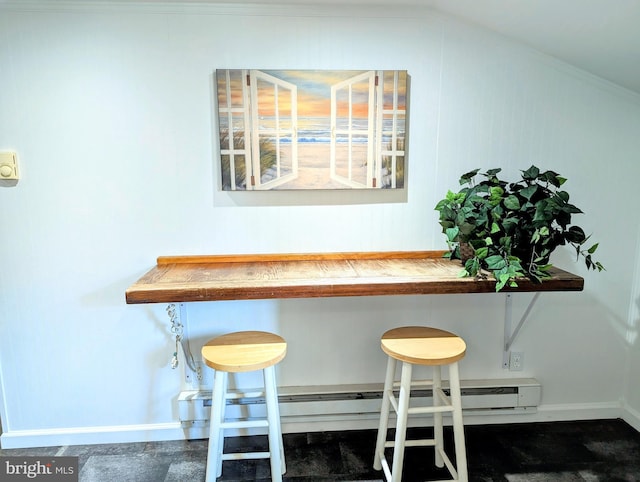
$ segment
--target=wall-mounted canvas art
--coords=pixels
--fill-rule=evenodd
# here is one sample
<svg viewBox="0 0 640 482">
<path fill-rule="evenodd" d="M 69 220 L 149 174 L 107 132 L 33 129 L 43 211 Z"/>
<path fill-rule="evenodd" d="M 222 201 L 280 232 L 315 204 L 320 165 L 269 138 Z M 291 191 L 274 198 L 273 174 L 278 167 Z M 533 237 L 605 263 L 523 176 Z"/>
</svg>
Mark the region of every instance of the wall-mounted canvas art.
<svg viewBox="0 0 640 482">
<path fill-rule="evenodd" d="M 400 189 L 405 187 L 406 150 L 405 143 L 408 106 L 408 77 L 406 71 L 367 70 L 362 71 L 218 69 L 216 75 L 222 190 L 349 189 L 355 188 Z"/>
</svg>

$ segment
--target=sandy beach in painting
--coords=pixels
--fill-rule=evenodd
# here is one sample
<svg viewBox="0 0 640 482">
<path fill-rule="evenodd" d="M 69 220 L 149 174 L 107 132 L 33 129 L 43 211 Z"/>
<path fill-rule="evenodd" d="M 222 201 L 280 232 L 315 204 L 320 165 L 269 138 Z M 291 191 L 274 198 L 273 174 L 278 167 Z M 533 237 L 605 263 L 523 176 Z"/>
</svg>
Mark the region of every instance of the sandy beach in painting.
<svg viewBox="0 0 640 482">
<path fill-rule="evenodd" d="M 336 180 L 331 179 L 330 172 L 330 143 L 298 143 L 298 178 L 279 186 L 274 189 L 282 190 L 305 189 L 351 189 L 351 187 Z M 352 174 L 353 178 L 364 184 L 366 180 L 366 159 L 367 147 L 360 145 L 354 145 L 352 151 L 355 169 Z M 338 175 L 347 175 L 347 155 L 345 147 L 343 152 L 338 152 L 336 163 Z"/>
</svg>

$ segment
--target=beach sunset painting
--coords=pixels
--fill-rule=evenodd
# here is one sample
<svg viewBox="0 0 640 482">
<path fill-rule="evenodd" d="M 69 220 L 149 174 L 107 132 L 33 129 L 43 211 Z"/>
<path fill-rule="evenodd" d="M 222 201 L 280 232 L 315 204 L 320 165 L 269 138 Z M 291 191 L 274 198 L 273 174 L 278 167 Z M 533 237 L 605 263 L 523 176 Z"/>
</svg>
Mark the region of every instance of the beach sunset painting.
<svg viewBox="0 0 640 482">
<path fill-rule="evenodd" d="M 408 109 L 407 71 L 363 70 L 356 71 L 217 69 L 215 78 L 217 97 L 222 190 L 371 189 L 401 189 L 405 187 L 406 147 L 406 125 Z"/>
</svg>

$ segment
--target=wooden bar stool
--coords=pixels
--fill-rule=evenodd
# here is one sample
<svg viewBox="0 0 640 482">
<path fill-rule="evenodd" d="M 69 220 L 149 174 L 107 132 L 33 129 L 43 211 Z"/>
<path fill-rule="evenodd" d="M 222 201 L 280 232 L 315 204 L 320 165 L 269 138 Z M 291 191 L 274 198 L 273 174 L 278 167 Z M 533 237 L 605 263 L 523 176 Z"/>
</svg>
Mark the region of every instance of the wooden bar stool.
<svg viewBox="0 0 640 482">
<path fill-rule="evenodd" d="M 383 470 L 386 480 L 390 482 L 401 482 L 405 446 L 434 446 L 436 467 L 446 466 L 455 481 L 465 482 L 468 480 L 458 363 L 465 355 L 466 347 L 464 340 L 449 332 L 435 328 L 412 326 L 392 329 L 384 333 L 381 339 L 382 350 L 389 356 L 388 360 L 382 401 L 381 414 L 374 460 L 374 470 Z M 425 382 L 427 386 L 431 386 L 433 393 L 433 406 L 409 408 L 413 364 L 433 366 L 433 380 Z M 406 440 L 407 418 L 409 414 L 422 414 L 432 412 L 434 419 L 434 439 Z M 452 412 L 455 445 L 456 469 L 444 450 L 442 412 Z M 390 406 L 396 411 L 397 417 L 395 441 L 387 441 L 387 431 Z M 442 389 L 441 368 L 444 364 L 449 366 L 450 397 L 446 395 Z M 402 361 L 401 379 L 398 400 L 394 394 L 393 389 L 397 361 Z M 393 447 L 393 460 L 390 468 L 384 452 L 386 447 Z"/>
<path fill-rule="evenodd" d="M 202 347 L 202 355 L 206 364 L 215 370 L 213 387 L 206 478 L 206 482 L 212 482 L 222 474 L 222 460 L 231 460 L 269 458 L 271 467 L 271 476 L 273 481 L 281 481 L 286 470 L 281 432 L 275 371 L 275 365 L 286 356 L 287 343 L 283 338 L 275 334 L 259 331 L 244 331 L 226 334 L 210 340 Z M 230 428 L 252 428 L 255 427 L 268 427 L 269 452 L 224 453 L 224 430 Z M 226 421 L 225 416 L 226 400 L 241 398 L 256 398 L 265 402 L 267 414 L 267 419 L 231 421 Z M 263 370 L 264 390 L 245 393 L 228 392 L 228 373 L 245 372 Z"/>
</svg>

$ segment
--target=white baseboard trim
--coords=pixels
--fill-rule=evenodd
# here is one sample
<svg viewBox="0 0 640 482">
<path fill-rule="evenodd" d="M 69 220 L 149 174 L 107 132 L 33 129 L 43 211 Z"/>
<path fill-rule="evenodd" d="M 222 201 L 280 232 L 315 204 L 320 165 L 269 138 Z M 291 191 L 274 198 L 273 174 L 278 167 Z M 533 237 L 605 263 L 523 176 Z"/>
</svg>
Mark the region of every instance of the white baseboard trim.
<svg viewBox="0 0 640 482">
<path fill-rule="evenodd" d="M 169 423 L 137 425 L 31 430 L 8 431 L 0 436 L 0 447 L 4 449 L 111 443 L 125 443 L 176 440 L 182 440 L 188 438 L 203 438 L 207 436 L 207 430 L 192 431 L 189 437 L 179 421 Z M 540 405 L 537 410 L 529 414 L 467 414 L 464 419 L 466 425 L 522 423 L 622 418 L 640 432 L 640 413 L 622 405 L 618 401 L 587 404 L 566 404 Z M 377 417 L 370 416 L 364 417 L 351 416 L 347 419 L 321 419 L 317 417 L 313 420 L 302 420 L 291 422 L 283 421 L 283 433 L 370 429 L 376 429 L 378 422 Z"/>
<path fill-rule="evenodd" d="M 170 422 L 172 423 L 155 424 L 112 426 L 85 427 L 58 429 L 19 430 L 5 432 L 0 435 L 0 448 L 5 449 L 53 446 L 80 445 L 143 442 L 173 440 L 178 440 L 186 438 L 180 422 Z"/>
<path fill-rule="evenodd" d="M 623 411 L 622 418 L 627 423 L 630 425 L 636 430 L 640 432 L 640 412 L 636 410 L 625 404 Z"/>
<path fill-rule="evenodd" d="M 538 415 L 541 422 L 548 421 L 594 420 L 597 419 L 607 419 L 622 418 L 623 412 L 623 407 L 621 402 L 617 401 L 611 402 L 584 403 L 568 404 L 543 404 L 538 407 Z"/>
</svg>

